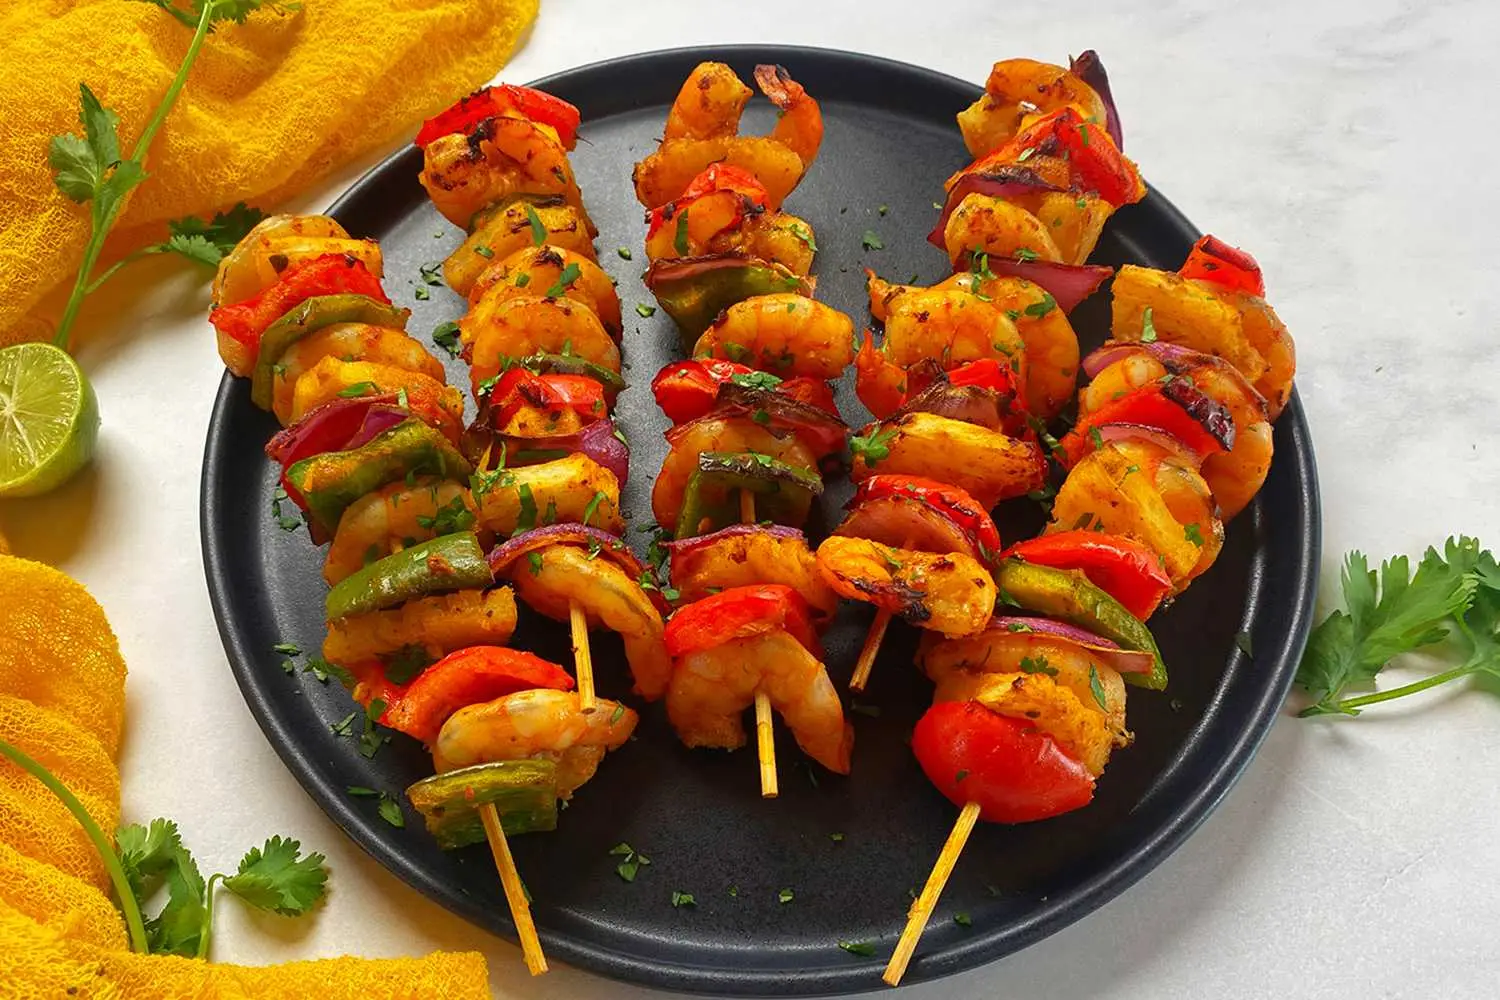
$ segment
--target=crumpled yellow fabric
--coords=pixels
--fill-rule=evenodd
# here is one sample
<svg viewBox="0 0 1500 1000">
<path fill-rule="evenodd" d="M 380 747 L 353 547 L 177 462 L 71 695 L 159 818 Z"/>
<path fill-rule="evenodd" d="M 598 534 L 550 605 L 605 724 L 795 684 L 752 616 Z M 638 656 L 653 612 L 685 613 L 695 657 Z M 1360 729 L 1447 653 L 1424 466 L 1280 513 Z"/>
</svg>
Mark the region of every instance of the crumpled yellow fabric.
<svg viewBox="0 0 1500 1000">
<path fill-rule="evenodd" d="M 95 850 L 73 817 L 41 783 L 5 758 L 0 758 L 0 996 L 8 1000 L 135 1000 L 430 1000 L 485 1000 L 489 995 L 485 959 L 477 953 L 436 953 L 420 959 L 371 960 L 351 957 L 252 968 L 130 953 L 123 920 L 107 892 L 110 884 Z M 0 738 L 40 762 L 75 794 L 102 828 L 110 832 L 118 826 L 119 776 L 114 758 L 123 720 L 125 667 L 103 611 L 82 586 L 58 571 L 31 561 L 0 554 Z"/>
<path fill-rule="evenodd" d="M 205 43 L 181 97 L 151 149 L 147 181 L 136 189 L 106 249 L 105 260 L 162 237 L 166 220 L 192 214 L 203 216 L 241 200 L 268 209 L 343 164 L 414 130 L 417 123 L 493 76 L 508 59 L 537 15 L 539 0 L 306 0 L 296 13 L 258 12 L 243 25 L 223 24 Z M 85 81 L 107 107 L 120 113 L 121 150 L 130 151 L 179 66 L 193 32 L 161 9 L 135 0 L 35 0 L 0 4 L 0 230 L 0 345 L 46 336 L 49 326 L 32 311 L 48 292 L 73 278 L 86 242 L 88 208 L 68 201 L 55 188 L 45 158 L 51 136 L 78 129 L 79 81 Z"/>
</svg>

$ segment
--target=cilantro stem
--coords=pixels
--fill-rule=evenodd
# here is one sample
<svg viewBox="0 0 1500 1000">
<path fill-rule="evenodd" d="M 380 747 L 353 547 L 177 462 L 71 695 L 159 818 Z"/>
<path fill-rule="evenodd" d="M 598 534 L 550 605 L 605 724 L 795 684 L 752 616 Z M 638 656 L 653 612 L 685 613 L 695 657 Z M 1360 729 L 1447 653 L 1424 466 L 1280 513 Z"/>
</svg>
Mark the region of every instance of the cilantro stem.
<svg viewBox="0 0 1500 1000">
<path fill-rule="evenodd" d="M 53 340 L 54 346 L 67 350 L 71 330 L 86 294 L 114 272 L 112 268 L 91 285 L 89 278 L 101 252 L 106 238 L 124 202 L 124 198 L 117 200 L 105 213 L 93 215 L 91 234 L 71 292 Z M 169 86 L 155 112 L 138 139 L 130 157 L 135 163 L 142 163 L 151 143 L 175 104 L 208 33 L 217 10 L 227 0 L 205 0 L 194 33 L 175 78 Z"/>
<path fill-rule="evenodd" d="M 1314 705 L 1300 713 L 1302 716 L 1334 713 L 1351 714 L 1364 707 L 1421 692 L 1466 675 L 1472 671 L 1471 665 L 1467 663 L 1402 686 L 1361 696 L 1341 700 L 1328 705 Z"/>
<path fill-rule="evenodd" d="M 216 882 L 223 880 L 225 876 L 221 873 L 215 873 L 206 881 L 203 901 L 204 909 L 204 916 L 196 954 L 196 959 L 207 960 L 209 952 L 214 912 L 214 893 Z"/>
<path fill-rule="evenodd" d="M 118 271 L 127 265 L 148 255 L 159 252 L 156 247 L 147 247 L 130 253 L 112 265 L 86 285 L 83 294 L 86 296 L 93 293 Z"/>
<path fill-rule="evenodd" d="M 143 954 L 150 951 L 140 907 L 112 844 L 75 795 L 41 764 L 14 746 L 0 738 L 0 754 L 6 757 L 36 778 L 61 801 L 82 827 L 97 851 L 110 877 L 128 929 L 132 951 Z"/>
</svg>

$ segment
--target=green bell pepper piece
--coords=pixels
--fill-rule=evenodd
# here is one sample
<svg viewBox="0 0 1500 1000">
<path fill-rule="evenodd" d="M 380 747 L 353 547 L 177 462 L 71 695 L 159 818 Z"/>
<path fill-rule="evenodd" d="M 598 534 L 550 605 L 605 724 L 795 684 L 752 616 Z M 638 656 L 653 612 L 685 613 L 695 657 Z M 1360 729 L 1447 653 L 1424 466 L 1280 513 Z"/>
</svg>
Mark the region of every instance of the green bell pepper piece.
<svg viewBox="0 0 1500 1000">
<path fill-rule="evenodd" d="M 1167 670 L 1151 631 L 1104 590 L 1091 583 L 1081 571 L 1057 569 L 1012 558 L 1000 562 L 994 577 L 1002 601 L 1008 601 L 1022 608 L 1060 619 L 1100 635 L 1128 649 L 1150 652 L 1154 660 L 1153 670 L 1146 674 L 1134 673 L 1121 675 L 1127 683 L 1154 690 L 1163 690 L 1167 684 Z"/>
<path fill-rule="evenodd" d="M 493 582 L 493 575 L 474 532 L 458 532 L 437 537 L 382 558 L 346 577 L 331 589 L 325 601 L 326 616 L 331 620 L 392 607 L 422 596 L 464 589 L 489 587 Z"/>
<path fill-rule="evenodd" d="M 722 310 L 745 299 L 758 295 L 791 292 L 812 296 L 813 284 L 778 263 L 771 263 L 739 252 L 720 255 L 657 261 L 648 269 L 644 282 L 679 328 L 683 349 L 691 355 L 698 338 L 714 321 Z"/>
<path fill-rule="evenodd" d="M 407 789 L 407 797 L 423 817 L 428 831 L 442 849 L 449 850 L 486 841 L 486 834 L 477 808 L 482 804 L 494 804 L 506 836 L 555 830 L 557 821 L 556 764 L 550 760 L 525 759 L 480 764 L 432 776 L 415 783 Z"/>
<path fill-rule="evenodd" d="M 823 493 L 823 481 L 812 471 L 798 468 L 767 455 L 755 452 L 736 453 L 706 452 L 699 455 L 698 468 L 688 481 L 674 536 L 680 539 L 714 531 L 741 522 L 738 492 L 745 490 L 756 494 L 756 518 L 799 528 L 805 522 L 814 497 Z"/>
<path fill-rule="evenodd" d="M 262 333 L 257 363 L 252 376 L 252 401 L 262 409 L 270 410 L 273 404 L 274 368 L 286 351 L 295 343 L 319 329 L 339 323 L 357 322 L 404 330 L 411 310 L 384 304 L 367 296 L 355 294 L 336 294 L 309 298 L 278 318 Z"/>
<path fill-rule="evenodd" d="M 287 479 L 303 497 L 314 521 L 331 537 L 345 508 L 361 497 L 403 477 L 431 474 L 441 477 L 466 481 L 473 468 L 442 434 L 417 418 L 411 418 L 381 433 L 357 449 L 319 454 L 293 464 L 287 471 Z"/>
</svg>

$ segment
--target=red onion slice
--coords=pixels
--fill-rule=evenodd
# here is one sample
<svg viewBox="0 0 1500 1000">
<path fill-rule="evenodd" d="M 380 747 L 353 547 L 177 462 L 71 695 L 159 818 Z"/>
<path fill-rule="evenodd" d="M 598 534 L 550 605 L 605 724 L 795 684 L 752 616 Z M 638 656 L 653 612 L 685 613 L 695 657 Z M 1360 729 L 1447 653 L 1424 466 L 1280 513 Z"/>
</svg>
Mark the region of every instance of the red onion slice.
<svg viewBox="0 0 1500 1000">
<path fill-rule="evenodd" d="M 1157 359 L 1170 371 L 1175 374 L 1204 363 L 1213 363 L 1214 356 L 1181 345 L 1157 341 L 1148 343 L 1140 342 L 1124 342 L 1109 340 L 1088 355 L 1082 362 L 1082 368 L 1089 378 L 1095 377 L 1105 368 L 1137 352 L 1144 351 Z"/>
<path fill-rule="evenodd" d="M 805 539 L 803 533 L 798 529 L 782 525 L 754 525 L 736 524 L 711 533 L 667 542 L 662 545 L 673 556 L 686 555 L 700 548 L 726 538 L 763 532 L 776 537 L 788 539 Z"/>
<path fill-rule="evenodd" d="M 1030 168 L 1010 165 L 991 171 L 965 173 L 960 175 L 949 190 L 939 218 L 927 241 L 939 249 L 945 249 L 944 232 L 951 215 L 968 195 L 977 193 L 1003 199 L 1034 192 L 1058 191 L 1062 189 L 1044 179 Z"/>
<path fill-rule="evenodd" d="M 1156 428 L 1138 424 L 1120 423 L 1099 425 L 1096 427 L 1101 443 L 1117 441 L 1138 440 L 1147 442 L 1161 447 L 1190 468 L 1198 469 L 1202 463 L 1200 458 L 1196 455 L 1178 438 Z"/>
<path fill-rule="evenodd" d="M 1038 260 L 1022 261 L 990 255 L 988 259 L 989 268 L 994 274 L 1018 277 L 1040 286 L 1052 296 L 1065 313 L 1069 313 L 1081 302 L 1092 294 L 1113 272 L 1113 268 L 1101 265 L 1073 265 Z"/>
<path fill-rule="evenodd" d="M 506 570 L 517 560 L 534 551 L 556 544 L 587 546 L 598 543 L 602 555 L 637 579 L 646 572 L 645 567 L 622 539 L 601 529 L 576 523 L 556 523 L 517 534 L 492 550 L 487 557 L 492 571 L 498 576 Z"/>
<path fill-rule="evenodd" d="M 1036 617 L 995 616 L 991 620 L 985 631 L 990 632 L 1023 633 L 1030 632 L 1062 640 L 1078 647 L 1097 657 L 1108 666 L 1120 673 L 1150 673 L 1154 666 L 1154 657 L 1150 652 L 1123 649 L 1117 644 L 1080 627 L 1046 618 Z"/>
<path fill-rule="evenodd" d="M 384 430 L 411 415 L 406 410 L 396 405 L 397 394 L 382 394 L 347 398 L 336 398 L 313 409 L 293 425 L 278 432 L 265 446 L 266 455 L 285 469 L 300 460 L 330 451 L 346 450 L 368 424 L 372 411 L 379 410 L 397 417 Z M 368 441 L 372 433 L 363 440 Z"/>
<path fill-rule="evenodd" d="M 351 450 L 359 448 L 380 434 L 402 422 L 412 415 L 409 412 L 399 407 L 376 406 L 369 409 L 360 428 L 340 450 Z"/>
<path fill-rule="evenodd" d="M 1112 95 L 1107 74 L 1100 58 L 1095 50 L 1089 49 L 1070 61 L 1069 70 L 1081 79 L 1098 94 L 1105 106 L 1106 112 L 1106 128 L 1116 147 L 1123 152 L 1123 140 L 1121 123 L 1118 111 Z"/>
</svg>

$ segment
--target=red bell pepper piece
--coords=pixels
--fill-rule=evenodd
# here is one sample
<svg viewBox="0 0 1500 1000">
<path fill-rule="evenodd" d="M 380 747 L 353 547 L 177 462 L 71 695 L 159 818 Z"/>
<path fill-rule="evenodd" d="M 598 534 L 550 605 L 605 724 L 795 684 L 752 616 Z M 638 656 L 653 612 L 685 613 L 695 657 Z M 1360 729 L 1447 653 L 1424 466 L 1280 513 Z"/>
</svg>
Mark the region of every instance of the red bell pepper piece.
<svg viewBox="0 0 1500 1000">
<path fill-rule="evenodd" d="M 1000 148 L 975 162 L 950 181 L 950 188 L 964 174 L 993 170 L 1005 165 L 1024 162 L 1023 158 L 1036 154 L 1067 158 L 1071 182 L 1075 188 L 1096 193 L 1107 202 L 1118 207 L 1138 201 L 1144 196 L 1144 188 L 1137 169 L 1117 148 L 1103 125 L 1086 121 L 1072 107 L 1064 107 L 1039 119 Z"/>
<path fill-rule="evenodd" d="M 424 148 L 435 139 L 451 133 L 468 133 L 482 121 L 507 113 L 518 115 L 534 122 L 552 127 L 557 133 L 565 149 L 571 151 L 576 143 L 576 133 L 581 120 L 580 112 L 574 105 L 538 90 L 516 85 L 503 84 L 483 88 L 463 98 L 447 109 L 424 122 L 414 141 L 419 148 Z"/>
<path fill-rule="evenodd" d="M 758 179 L 745 169 L 718 161 L 710 165 L 696 177 L 677 198 L 647 213 L 648 241 L 666 224 L 674 224 L 678 213 L 691 207 L 694 201 L 718 193 L 729 192 L 740 196 L 739 211 L 725 229 L 734 229 L 747 213 L 767 206 L 768 192 Z"/>
<path fill-rule="evenodd" d="M 1199 465 L 1210 455 L 1226 451 L 1224 444 L 1180 404 L 1165 395 L 1161 384 L 1150 384 L 1108 403 L 1079 420 L 1072 431 L 1062 438 L 1059 457 L 1065 467 L 1070 468 L 1096 448 L 1101 440 L 1096 433 L 1097 429 L 1111 424 L 1130 424 L 1157 429 L 1181 443 Z"/>
<path fill-rule="evenodd" d="M 608 417 L 604 386 L 600 382 L 585 376 L 558 374 L 539 375 L 524 368 L 512 368 L 501 377 L 490 392 L 491 405 L 496 415 L 494 426 L 504 427 L 524 405 L 551 413 L 573 410 L 587 423 Z"/>
<path fill-rule="evenodd" d="M 1092 800 L 1094 780 L 1086 768 L 1059 748 L 1051 737 L 1036 731 L 1028 722 L 996 714 L 978 702 L 935 703 L 918 721 L 910 743 L 921 767 L 935 787 L 957 806 L 973 802 L 980 804 L 980 817 L 988 822 L 1019 823 L 1049 818 L 1084 806 Z"/>
<path fill-rule="evenodd" d="M 1179 272 L 1182 277 L 1214 283 L 1229 289 L 1260 297 L 1266 295 L 1262 272 L 1255 258 L 1247 252 L 1231 246 L 1211 235 L 1204 235 L 1194 246 Z"/>
<path fill-rule="evenodd" d="M 716 647 L 735 639 L 754 636 L 782 629 L 796 639 L 817 659 L 823 660 L 822 647 L 812 623 L 808 604 L 801 594 L 789 586 L 767 584 L 731 588 L 680 608 L 666 624 L 665 637 L 666 650 L 674 657 Z"/>
<path fill-rule="evenodd" d="M 796 400 L 819 408 L 835 417 L 840 417 L 836 404 L 833 391 L 829 383 L 809 376 L 798 376 L 784 380 L 777 388 L 778 391 Z"/>
<path fill-rule="evenodd" d="M 363 295 L 385 304 L 391 303 L 378 280 L 358 258 L 342 254 L 326 254 L 313 259 L 291 265 L 281 275 L 277 282 L 250 299 L 213 309 L 208 319 L 219 333 L 229 337 L 245 347 L 252 365 L 258 356 L 260 338 L 265 329 L 287 312 L 311 297 L 341 294 Z"/>
<path fill-rule="evenodd" d="M 1108 593 L 1137 618 L 1144 621 L 1156 610 L 1163 599 L 1172 589 L 1172 581 L 1153 550 L 1139 542 L 1123 536 L 1084 530 L 1074 530 L 1040 536 L 1014 545 L 1002 555 L 1049 567 L 1079 570 L 1094 584 Z"/>
<path fill-rule="evenodd" d="M 739 376 L 747 378 L 750 385 L 765 385 L 798 401 L 818 407 L 835 417 L 839 416 L 832 390 L 826 382 L 804 376 L 778 381 L 774 377 L 735 362 L 717 359 L 702 359 L 671 363 L 659 371 L 652 381 L 651 388 L 658 405 L 675 425 L 690 422 L 708 414 L 717 404 L 720 385 Z"/>
<path fill-rule="evenodd" d="M 860 482 L 848 506 L 852 510 L 864 502 L 890 497 L 906 497 L 927 504 L 960 528 L 970 540 L 977 558 L 987 563 L 992 562 L 1001 550 L 1001 537 L 995 524 L 985 508 L 963 489 L 923 477 L 894 474 L 876 474 Z"/>
<path fill-rule="evenodd" d="M 429 744 L 435 741 L 444 722 L 458 709 L 521 691 L 539 688 L 567 691 L 574 688 L 574 679 L 562 668 L 530 653 L 502 647 L 476 646 L 452 652 L 435 663 L 406 685 L 394 685 L 382 678 L 362 678 L 369 692 L 366 705 L 378 697 L 388 705 L 379 722 Z"/>
</svg>

